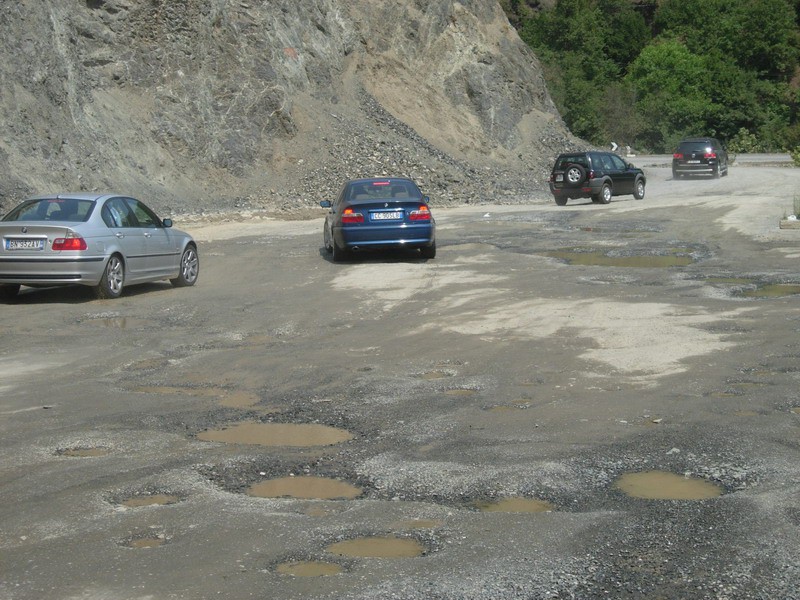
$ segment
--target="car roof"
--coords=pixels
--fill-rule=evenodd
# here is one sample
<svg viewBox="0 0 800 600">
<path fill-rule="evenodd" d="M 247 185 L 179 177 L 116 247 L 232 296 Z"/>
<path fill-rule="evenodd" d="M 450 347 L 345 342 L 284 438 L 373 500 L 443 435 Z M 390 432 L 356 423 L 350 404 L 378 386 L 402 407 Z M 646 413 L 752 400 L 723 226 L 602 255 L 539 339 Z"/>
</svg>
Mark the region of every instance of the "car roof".
<svg viewBox="0 0 800 600">
<path fill-rule="evenodd" d="M 130 197 L 124 194 L 108 193 L 84 192 L 69 192 L 65 193 L 43 194 L 34 196 L 27 198 L 30 200 L 55 199 L 69 199 L 84 200 L 97 201 L 107 197 L 123 196 Z"/>
<path fill-rule="evenodd" d="M 368 178 L 349 180 L 346 185 L 359 184 L 366 184 L 376 182 L 408 182 L 415 183 L 410 178 L 400 177 L 376 177 L 372 178 Z"/>
</svg>

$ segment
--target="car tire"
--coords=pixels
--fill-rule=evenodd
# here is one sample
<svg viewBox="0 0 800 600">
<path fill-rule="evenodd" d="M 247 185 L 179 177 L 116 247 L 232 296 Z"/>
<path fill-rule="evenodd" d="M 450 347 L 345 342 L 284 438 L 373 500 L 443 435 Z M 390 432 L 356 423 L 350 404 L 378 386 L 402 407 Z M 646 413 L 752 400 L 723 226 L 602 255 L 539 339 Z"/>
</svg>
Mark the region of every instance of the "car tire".
<svg viewBox="0 0 800 600">
<path fill-rule="evenodd" d="M 9 301 L 13 301 L 17 296 L 21 286 L 17 284 L 5 284 L 0 286 L 0 300 L 8 302 Z"/>
<path fill-rule="evenodd" d="M 564 184 L 568 186 L 576 187 L 582 184 L 586 179 L 586 169 L 582 166 L 578 164 L 569 164 L 564 173 Z"/>
<path fill-rule="evenodd" d="M 610 204 L 612 197 L 612 188 L 608 183 L 604 183 L 602 186 L 600 191 L 598 195 L 598 199 L 600 203 L 605 204 Z"/>
<path fill-rule="evenodd" d="M 182 255 L 180 263 L 180 269 L 178 277 L 170 280 L 171 284 L 175 287 L 186 287 L 193 286 L 196 282 L 198 278 L 200 265 L 199 256 L 195 247 L 190 244 L 185 249 Z"/>
<path fill-rule="evenodd" d="M 351 252 L 338 246 L 334 239 L 332 242 L 332 257 L 334 262 L 343 262 L 349 260 L 351 257 Z"/>
<path fill-rule="evenodd" d="M 674 180 L 678 180 L 682 178 L 682 175 L 679 173 L 675 171 L 674 170 L 672 174 Z"/>
<path fill-rule="evenodd" d="M 558 196 L 556 197 L 555 198 L 555 203 L 559 206 L 564 206 L 567 204 L 568 198 L 566 197 L 562 197 Z"/>
<path fill-rule="evenodd" d="M 323 232 L 323 244 L 325 249 L 329 254 L 333 252 L 333 247 L 329 237 L 328 231 L 326 226 Z"/>
<path fill-rule="evenodd" d="M 436 256 L 436 245 L 435 240 L 430 246 L 420 247 L 420 253 L 423 259 L 434 259 Z"/>
<path fill-rule="evenodd" d="M 638 179 L 634 185 L 633 197 L 638 200 L 644 199 L 645 194 L 645 183 L 642 179 Z"/>
<path fill-rule="evenodd" d="M 713 170 L 713 178 L 716 179 L 720 178 L 721 174 L 720 166 L 719 163 L 716 163 Z"/>
<path fill-rule="evenodd" d="M 116 299 L 121 295 L 124 285 L 124 280 L 125 272 L 124 263 L 120 255 L 114 254 L 109 258 L 99 284 L 94 288 L 97 299 Z"/>
</svg>

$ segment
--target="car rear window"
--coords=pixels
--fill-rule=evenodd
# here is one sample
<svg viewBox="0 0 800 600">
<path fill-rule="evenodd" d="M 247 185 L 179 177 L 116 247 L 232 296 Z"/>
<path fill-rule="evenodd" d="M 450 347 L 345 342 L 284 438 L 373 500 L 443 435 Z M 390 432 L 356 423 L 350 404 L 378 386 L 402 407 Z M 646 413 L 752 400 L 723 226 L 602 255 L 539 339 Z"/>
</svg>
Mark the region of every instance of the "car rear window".
<svg viewBox="0 0 800 600">
<path fill-rule="evenodd" d="M 713 145 L 712 143 L 703 141 L 696 142 L 682 142 L 679 146 L 679 150 L 684 153 L 689 152 L 704 152 L 708 149 L 712 149 Z"/>
<path fill-rule="evenodd" d="M 588 159 L 585 154 L 577 154 L 575 155 L 563 155 L 558 157 L 555 165 L 554 170 L 565 170 L 569 164 L 578 164 L 586 168 L 589 168 Z"/>
<path fill-rule="evenodd" d="M 2 221 L 48 221 L 71 222 L 84 222 L 90 217 L 95 201 L 91 200 L 64 198 L 48 198 L 28 201 L 20 205 L 3 217 Z"/>
<path fill-rule="evenodd" d="M 351 200 L 369 200 L 406 198 L 415 199 L 421 198 L 422 194 L 416 185 L 410 181 L 384 180 L 361 182 L 352 184 L 347 196 Z"/>
</svg>

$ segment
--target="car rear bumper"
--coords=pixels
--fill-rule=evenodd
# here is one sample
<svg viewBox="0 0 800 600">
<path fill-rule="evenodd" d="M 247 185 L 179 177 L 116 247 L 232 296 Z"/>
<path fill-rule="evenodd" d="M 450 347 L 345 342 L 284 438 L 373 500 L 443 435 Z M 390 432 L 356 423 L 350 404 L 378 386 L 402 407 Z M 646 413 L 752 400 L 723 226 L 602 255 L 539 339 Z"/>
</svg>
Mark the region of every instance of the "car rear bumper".
<svg viewBox="0 0 800 600">
<path fill-rule="evenodd" d="M 15 284 L 37 286 L 46 286 L 80 284 L 93 286 L 99 284 L 105 265 L 105 256 L 78 258 L 46 258 L 12 257 L 3 256 L 0 260 L 0 284 Z"/>
<path fill-rule="evenodd" d="M 718 163 L 714 162 L 709 163 L 693 164 L 673 164 L 672 169 L 673 173 L 684 175 L 688 175 L 695 174 L 699 175 L 706 174 L 714 174 L 718 166 Z"/>
<path fill-rule="evenodd" d="M 569 187 L 565 186 L 557 187 L 553 182 L 549 182 L 550 190 L 554 197 L 559 198 L 587 198 L 598 194 L 602 185 L 602 179 L 593 180 L 585 181 L 581 186 Z"/>
<path fill-rule="evenodd" d="M 353 250 L 364 249 L 399 248 L 415 248 L 431 246 L 435 240 L 435 225 L 431 223 L 416 225 L 404 225 L 400 227 L 393 227 L 361 225 L 349 227 L 344 227 L 333 228 L 333 238 L 340 247 Z"/>
</svg>

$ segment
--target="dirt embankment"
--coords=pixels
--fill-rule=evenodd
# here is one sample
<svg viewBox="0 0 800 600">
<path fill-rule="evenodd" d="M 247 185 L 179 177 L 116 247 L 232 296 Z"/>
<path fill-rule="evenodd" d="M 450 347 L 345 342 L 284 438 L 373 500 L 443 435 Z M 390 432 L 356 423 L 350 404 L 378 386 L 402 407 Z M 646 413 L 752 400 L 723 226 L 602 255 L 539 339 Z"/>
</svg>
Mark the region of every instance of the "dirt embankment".
<svg viewBox="0 0 800 600">
<path fill-rule="evenodd" d="M 141 3 L 128 0 L 67 0 L 57 3 L 17 2 L 0 13 L 0 79 L 4 89 L 0 109 L 5 132 L 0 141 L 0 163 L 5 175 L 0 185 L 0 209 L 7 209 L 28 193 L 58 190 L 121 190 L 147 199 L 161 212 L 185 213 L 237 209 L 297 210 L 332 195 L 345 178 L 388 173 L 415 177 L 439 205 L 479 200 L 510 201 L 542 190 L 548 162 L 557 151 L 579 142 L 569 136 L 548 95 L 537 59 L 519 39 L 495 0 L 458 3 L 444 0 L 377 3 L 366 0 L 298 0 L 263 3 L 233 3 L 210 0 Z"/>
</svg>

